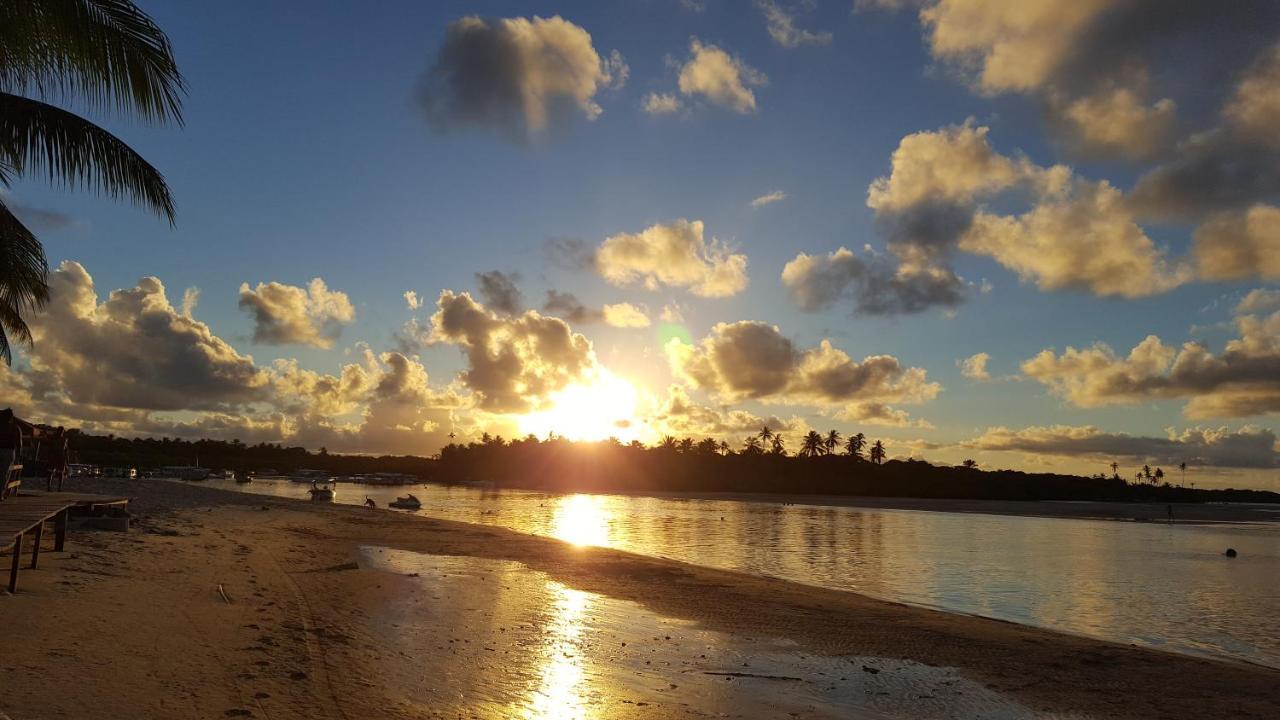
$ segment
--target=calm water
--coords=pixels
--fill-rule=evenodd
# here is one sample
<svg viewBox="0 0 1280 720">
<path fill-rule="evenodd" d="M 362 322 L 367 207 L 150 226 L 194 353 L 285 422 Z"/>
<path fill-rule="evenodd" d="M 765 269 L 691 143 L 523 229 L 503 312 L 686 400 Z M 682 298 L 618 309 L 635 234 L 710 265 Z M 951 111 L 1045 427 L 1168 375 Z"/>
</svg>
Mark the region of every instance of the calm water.
<svg viewBox="0 0 1280 720">
<path fill-rule="evenodd" d="M 562 495 L 430 486 L 412 489 L 424 503 L 422 515 L 494 525 L 586 545 L 595 545 L 866 594 L 882 598 L 1184 652 L 1227 656 L 1280 668 L 1280 526 L 1195 526 L 793 505 L 775 503 L 572 494 Z M 210 481 L 214 485 L 288 497 L 305 497 L 306 485 L 262 480 L 240 489 L 227 481 Z M 382 506 L 404 489 L 339 485 L 338 502 L 359 503 L 369 494 Z M 1235 547 L 1241 555 L 1233 560 L 1221 556 L 1226 547 Z"/>
</svg>

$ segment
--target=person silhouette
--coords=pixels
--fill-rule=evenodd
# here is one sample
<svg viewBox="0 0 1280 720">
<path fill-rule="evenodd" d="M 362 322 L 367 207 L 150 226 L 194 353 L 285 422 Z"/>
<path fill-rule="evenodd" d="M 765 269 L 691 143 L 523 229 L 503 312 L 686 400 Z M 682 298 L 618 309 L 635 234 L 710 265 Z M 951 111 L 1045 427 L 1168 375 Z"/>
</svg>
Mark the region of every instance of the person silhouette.
<svg viewBox="0 0 1280 720">
<path fill-rule="evenodd" d="M 376 509 L 376 502 L 370 497 L 366 496 L 364 504 L 367 508 Z"/>
</svg>

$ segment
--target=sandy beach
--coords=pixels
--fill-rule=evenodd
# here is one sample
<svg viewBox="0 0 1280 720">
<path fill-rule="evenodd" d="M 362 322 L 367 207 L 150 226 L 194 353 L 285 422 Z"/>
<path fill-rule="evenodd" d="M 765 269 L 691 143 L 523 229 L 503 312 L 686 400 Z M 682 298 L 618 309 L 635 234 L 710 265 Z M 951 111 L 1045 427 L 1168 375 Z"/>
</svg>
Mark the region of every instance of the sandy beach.
<svg viewBox="0 0 1280 720">
<path fill-rule="evenodd" d="M 137 521 L 128 534 L 73 530 L 67 553 L 43 555 L 40 570 L 25 572 L 18 595 L 1 598 L 0 668 L 6 679 L 0 710 L 13 718 L 117 718 L 718 717 L 1020 717 L 1175 718 L 1280 716 L 1280 671 L 1119 645 L 1006 623 L 905 606 L 851 594 L 562 542 L 494 528 L 343 506 L 323 506 L 159 481 L 95 481 L 76 489 L 129 494 Z"/>
</svg>

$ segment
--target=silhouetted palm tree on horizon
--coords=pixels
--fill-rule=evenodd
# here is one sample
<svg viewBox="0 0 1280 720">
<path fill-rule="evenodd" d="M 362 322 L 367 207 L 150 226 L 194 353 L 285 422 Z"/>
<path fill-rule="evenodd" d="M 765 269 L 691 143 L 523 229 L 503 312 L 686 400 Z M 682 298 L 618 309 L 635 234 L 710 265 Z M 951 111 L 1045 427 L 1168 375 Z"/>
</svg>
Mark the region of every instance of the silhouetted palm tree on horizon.
<svg viewBox="0 0 1280 720">
<path fill-rule="evenodd" d="M 781 434 L 773 433 L 772 438 L 771 453 L 777 455 L 786 455 L 784 438 Z"/>
<path fill-rule="evenodd" d="M 6 0 L 0 4 L 0 186 L 9 186 L 14 178 L 45 176 L 52 184 L 90 189 L 116 198 L 124 196 L 174 223 L 174 204 L 163 175 L 117 137 L 76 114 L 44 102 L 51 99 L 146 122 L 181 122 L 181 96 L 185 88 L 166 34 L 130 0 Z M 48 301 L 48 265 L 41 243 L 0 198 L 0 359 L 12 363 L 11 339 L 28 345 L 33 341 L 27 319 Z"/>
<path fill-rule="evenodd" d="M 827 446 L 824 437 L 815 431 L 810 430 L 803 438 L 801 447 L 797 454 L 801 457 L 811 458 L 820 456 L 826 453 Z"/>
<path fill-rule="evenodd" d="M 860 461 L 863 459 L 862 452 L 865 445 L 865 435 L 860 432 L 849 437 L 845 444 L 846 454 Z"/>
<path fill-rule="evenodd" d="M 885 448 L 881 440 L 877 440 L 873 445 L 870 452 L 870 458 L 873 463 L 877 464 L 881 464 L 885 458 Z"/>
<path fill-rule="evenodd" d="M 833 429 L 826 434 L 825 442 L 827 454 L 834 454 L 836 450 L 840 445 L 841 435 L 837 430 Z"/>
<path fill-rule="evenodd" d="M 764 425 L 757 435 L 762 443 L 768 443 L 772 441 L 776 434 L 770 429 L 768 425 Z"/>
<path fill-rule="evenodd" d="M 763 446 L 760 439 L 757 436 L 753 435 L 746 438 L 743 448 L 743 454 L 759 454 L 763 452 Z"/>
<path fill-rule="evenodd" d="M 978 463 L 972 459 L 967 459 L 962 462 L 962 466 L 968 469 L 975 469 L 978 467 Z"/>
</svg>

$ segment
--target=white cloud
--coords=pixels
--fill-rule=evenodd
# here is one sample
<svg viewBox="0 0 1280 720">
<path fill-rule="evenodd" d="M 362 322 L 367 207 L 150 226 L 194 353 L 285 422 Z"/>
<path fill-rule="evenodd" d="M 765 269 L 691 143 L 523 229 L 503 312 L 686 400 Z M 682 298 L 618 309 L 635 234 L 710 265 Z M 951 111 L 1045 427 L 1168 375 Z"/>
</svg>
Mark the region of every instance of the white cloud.
<svg viewBox="0 0 1280 720">
<path fill-rule="evenodd" d="M 814 32 L 802 29 L 796 27 L 794 13 L 783 7 L 773 0 L 756 0 L 757 7 L 762 11 L 766 18 L 769 35 L 777 44 L 784 47 L 793 48 L 805 45 L 826 45 L 831 43 L 832 33 L 828 32 Z"/>
<path fill-rule="evenodd" d="M 650 92 L 643 100 L 642 107 L 645 112 L 651 115 L 671 114 L 677 112 L 681 107 L 681 102 L 679 98 L 673 94 Z"/>
<path fill-rule="evenodd" d="M 621 233 L 609 237 L 601 245 L 595 255 L 596 270 L 609 282 L 619 286 L 641 281 L 651 291 L 663 285 L 689 288 L 694 294 L 704 297 L 728 297 L 740 292 L 747 287 L 747 258 L 744 254 L 731 253 L 725 245 L 713 238 L 710 242 L 705 241 L 703 222 L 680 219 L 671 223 L 654 225 L 638 233 Z"/>
<path fill-rule="evenodd" d="M 403 296 L 409 309 L 413 311 L 422 307 L 422 302 L 417 293 L 412 290 L 408 290 L 403 293 Z"/>
<path fill-rule="evenodd" d="M 757 107 L 755 94 L 750 87 L 767 85 L 768 80 L 764 74 L 752 68 L 715 45 L 705 44 L 695 38 L 690 45 L 691 58 L 680 70 L 678 80 L 679 90 L 686 96 L 702 96 L 712 103 L 742 113 L 753 113 Z"/>
<path fill-rule="evenodd" d="M 1276 450 L 1276 436 L 1272 431 L 1247 426 L 1235 432 L 1226 428 L 1210 429 L 1193 428 L 1176 434 L 1172 429 L 1166 437 L 1148 437 L 1102 431 L 1093 426 L 1074 426 L 1057 425 L 1046 427 L 1029 427 L 1017 430 L 1001 427 L 989 428 L 983 435 L 962 443 L 964 447 L 990 451 L 1022 452 L 1031 454 L 1091 458 L 1103 461 L 1116 459 L 1170 466 L 1184 462 L 1192 466 L 1202 466 L 1269 469 L 1280 466 L 1280 455 Z"/>
<path fill-rule="evenodd" d="M 759 208 L 777 202 L 781 201 L 787 198 L 787 193 L 780 190 L 776 190 L 756 198 L 751 201 L 752 208 Z"/>
<path fill-rule="evenodd" d="M 350 324 L 355 318 L 355 310 L 344 292 L 330 290 L 322 279 L 314 278 L 306 288 L 287 285 L 277 282 L 259 283 L 255 289 L 243 282 L 240 288 L 239 306 L 253 316 L 255 321 L 254 342 L 267 345 L 300 344 L 323 348 L 331 347 L 340 334 L 343 326 Z"/>
<path fill-rule="evenodd" d="M 641 309 L 634 305 L 625 302 L 614 304 L 607 304 L 602 307 L 603 319 L 609 325 L 621 328 L 637 328 L 648 327 L 651 323 L 647 314 Z"/>
<path fill-rule="evenodd" d="M 1280 310 L 1280 290 L 1272 289 L 1257 288 L 1250 291 L 1237 306 L 1235 310 L 1237 314 L 1263 313 L 1272 311 Z"/>
<path fill-rule="evenodd" d="M 530 310 L 518 316 L 502 317 L 480 305 L 468 294 L 444 290 L 437 301 L 437 312 L 431 317 L 433 341 L 459 345 L 467 359 L 467 367 L 459 379 L 478 396 L 477 406 L 484 410 L 507 413 L 522 412 L 539 406 L 550 394 L 583 377 L 596 368 L 597 362 L 590 340 L 574 332 L 565 321 Z"/>
<path fill-rule="evenodd" d="M 985 352 L 979 352 L 963 360 L 958 362 L 962 375 L 967 378 L 979 381 L 988 381 L 992 379 L 987 368 L 987 364 L 990 359 L 990 355 Z"/>
</svg>

